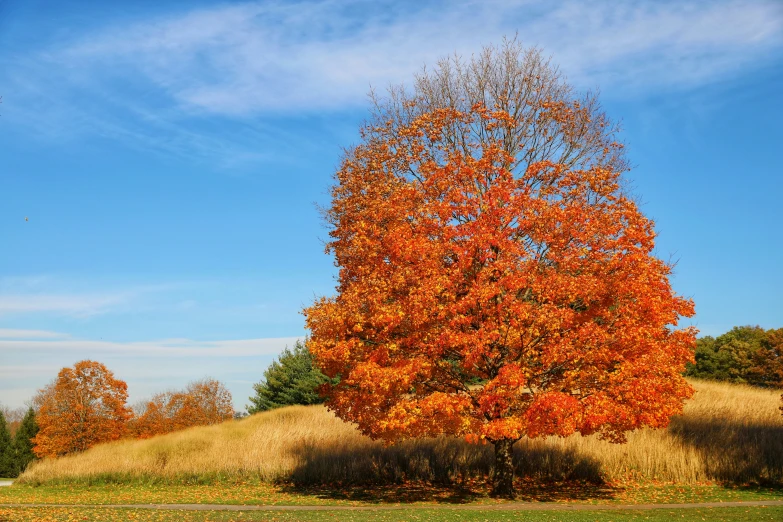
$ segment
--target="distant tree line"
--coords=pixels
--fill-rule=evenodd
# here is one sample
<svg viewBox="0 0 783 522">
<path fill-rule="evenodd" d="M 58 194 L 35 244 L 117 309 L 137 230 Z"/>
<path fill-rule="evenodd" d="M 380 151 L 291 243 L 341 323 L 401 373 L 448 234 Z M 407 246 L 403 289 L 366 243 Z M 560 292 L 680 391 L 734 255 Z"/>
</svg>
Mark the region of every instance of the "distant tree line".
<svg viewBox="0 0 783 522">
<path fill-rule="evenodd" d="M 686 376 L 759 386 L 783 388 L 783 328 L 766 330 L 758 326 L 739 326 L 717 337 L 707 336 L 698 339 L 694 364 L 687 365 Z"/>
<path fill-rule="evenodd" d="M 234 418 L 231 394 L 219 381 L 208 378 L 190 383 L 185 389 L 160 393 L 132 408 L 127 405 L 127 385 L 100 362 L 85 360 L 60 370 L 56 378 L 36 394 L 29 409 L 22 419 L 19 410 L 0 409 L 0 477 L 16 477 L 36 458 L 55 457 L 86 450 L 97 444 L 123 438 L 145 438 L 194 426 L 214 424 Z M 6 418 L 13 417 L 10 428 Z"/>
<path fill-rule="evenodd" d="M 155 395 L 150 400 L 135 407 L 134 415 L 127 424 L 127 431 L 130 436 L 137 438 L 146 438 L 187 428 L 193 426 L 216 424 L 234 418 L 234 413 L 231 394 L 219 381 L 212 379 L 205 379 L 192 382 L 183 390 L 163 392 Z"/>
<path fill-rule="evenodd" d="M 0 408 L 0 477 L 16 477 L 34 459 L 56 457 L 85 450 L 97 444 L 123 438 L 147 438 L 194 426 L 214 424 L 235 418 L 242 418 L 246 414 L 233 411 L 231 393 L 218 381 L 209 378 L 192 382 L 184 389 L 161 392 L 131 408 L 127 403 L 127 385 L 100 362 L 86 360 L 77 362 L 74 366 L 61 369 L 56 378 L 37 393 L 23 420 L 21 411 Z M 263 380 L 254 386 L 256 393 L 247 412 L 253 413 L 295 404 L 315 404 L 323 402 L 318 392 L 319 386 L 332 381 L 322 374 L 315 364 L 305 344 L 297 341 L 292 349 L 286 348 L 264 373 Z M 5 420 L 12 416 L 11 425 Z"/>
</svg>

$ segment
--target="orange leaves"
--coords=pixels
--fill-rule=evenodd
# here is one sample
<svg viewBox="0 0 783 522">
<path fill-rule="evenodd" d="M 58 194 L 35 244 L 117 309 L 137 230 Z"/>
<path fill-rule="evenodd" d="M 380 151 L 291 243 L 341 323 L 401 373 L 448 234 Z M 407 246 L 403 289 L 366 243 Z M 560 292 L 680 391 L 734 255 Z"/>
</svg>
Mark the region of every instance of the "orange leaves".
<svg viewBox="0 0 783 522">
<path fill-rule="evenodd" d="M 194 426 L 216 424 L 231 419 L 233 415 L 233 407 L 231 394 L 220 382 L 213 379 L 205 379 L 188 384 L 187 389 L 180 392 L 165 392 L 155 395 L 144 407 L 144 411 L 129 422 L 128 431 L 131 436 L 139 438 L 146 438 L 183 429 Z"/>
<path fill-rule="evenodd" d="M 100 363 L 86 360 L 75 364 L 73 368 L 63 368 L 54 382 L 40 391 L 34 399 L 38 412 L 36 419 L 40 429 L 33 441 L 35 445 L 33 451 L 40 457 L 54 457 L 77 451 L 83 451 L 99 443 L 119 439 L 125 433 L 125 422 L 130 416 L 130 411 L 125 405 L 127 397 L 127 386 L 125 382 L 114 378 L 113 373 Z"/>
<path fill-rule="evenodd" d="M 550 435 L 567 436 L 575 432 L 580 425 L 582 410 L 579 400 L 572 395 L 559 392 L 546 392 L 538 395 L 526 411 L 524 417 L 526 426 L 525 435 L 531 438 Z"/>
<path fill-rule="evenodd" d="M 481 426 L 471 418 L 470 411 L 472 406 L 469 397 L 439 392 L 434 392 L 421 398 L 407 397 L 400 400 L 391 408 L 383 420 L 377 423 L 373 436 L 390 441 L 403 437 L 433 436 L 441 434 L 466 433 L 477 432 Z"/>
</svg>

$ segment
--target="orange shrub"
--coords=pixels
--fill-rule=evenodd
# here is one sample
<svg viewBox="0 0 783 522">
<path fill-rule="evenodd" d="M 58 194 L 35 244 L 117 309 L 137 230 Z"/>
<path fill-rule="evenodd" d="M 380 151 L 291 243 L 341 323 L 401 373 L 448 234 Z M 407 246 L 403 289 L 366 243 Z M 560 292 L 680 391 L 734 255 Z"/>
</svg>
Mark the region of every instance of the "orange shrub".
<svg viewBox="0 0 783 522">
<path fill-rule="evenodd" d="M 233 409 L 231 393 L 218 381 L 210 378 L 190 383 L 184 391 L 168 391 L 157 394 L 150 399 L 143 408 L 142 412 L 130 421 L 128 427 L 128 433 L 132 436 L 138 438 L 149 438 L 154 436 L 195 426 L 217 424 L 233 417 Z"/>
</svg>

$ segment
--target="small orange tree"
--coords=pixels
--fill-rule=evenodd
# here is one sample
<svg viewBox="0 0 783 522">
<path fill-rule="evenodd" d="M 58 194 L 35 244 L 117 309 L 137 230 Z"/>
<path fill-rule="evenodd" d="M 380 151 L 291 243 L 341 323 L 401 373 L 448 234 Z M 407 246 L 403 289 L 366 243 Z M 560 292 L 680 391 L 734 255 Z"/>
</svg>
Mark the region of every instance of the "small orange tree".
<svg viewBox="0 0 783 522">
<path fill-rule="evenodd" d="M 83 451 L 99 443 L 118 439 L 124 434 L 126 421 L 130 416 L 130 410 L 126 407 L 127 393 L 127 386 L 125 382 L 114 378 L 114 374 L 99 362 L 85 360 L 76 363 L 73 368 L 63 368 L 53 383 L 38 392 L 34 400 L 39 428 L 37 435 L 33 438 L 34 452 L 38 457 L 55 457 L 74 452 Z"/>
<path fill-rule="evenodd" d="M 490 48 L 467 64 L 452 58 L 418 77 L 414 93 L 394 88 L 388 100 L 376 101 L 372 120 L 363 128 L 361 144 L 348 151 L 336 175 L 330 207 L 323 212 L 331 228 L 328 248 L 340 270 L 337 296 L 319 299 L 303 312 L 311 335 L 308 345 L 323 373 L 340 381 L 325 387 L 328 406 L 342 418 L 356 423 L 366 435 L 387 440 L 447 434 L 495 444 L 494 495 L 513 497 L 512 447 L 519 438 L 597 433 L 611 441 L 622 442 L 626 432 L 643 426 L 664 427 L 693 392 L 681 375 L 692 354 L 696 331 L 674 329 L 680 317 L 693 315 L 693 302 L 674 295 L 668 280 L 672 266 L 654 257 L 654 225 L 623 192 L 621 173 L 627 169 L 622 146 L 615 141 L 616 128 L 601 111 L 594 95 L 577 99 L 536 49 L 525 51 L 512 41 L 499 49 Z"/>
<path fill-rule="evenodd" d="M 134 415 L 127 424 L 127 436 L 135 438 L 147 438 L 177 430 L 173 420 L 181 407 L 181 402 L 184 397 L 181 393 L 168 391 L 155 394 L 147 401 L 134 406 Z"/>
<path fill-rule="evenodd" d="M 146 438 L 187 428 L 193 426 L 217 424 L 233 418 L 233 407 L 231 394 L 219 381 L 212 379 L 205 379 L 190 383 L 186 389 L 180 392 L 165 392 L 157 394 L 143 406 L 143 411 L 129 422 L 128 431 L 130 436 L 141 438 Z"/>
<path fill-rule="evenodd" d="M 208 378 L 199 381 L 195 381 L 189 384 L 185 392 L 186 397 L 179 417 L 186 419 L 193 425 L 208 425 L 220 423 L 233 418 L 234 412 L 231 394 L 220 381 Z"/>
</svg>

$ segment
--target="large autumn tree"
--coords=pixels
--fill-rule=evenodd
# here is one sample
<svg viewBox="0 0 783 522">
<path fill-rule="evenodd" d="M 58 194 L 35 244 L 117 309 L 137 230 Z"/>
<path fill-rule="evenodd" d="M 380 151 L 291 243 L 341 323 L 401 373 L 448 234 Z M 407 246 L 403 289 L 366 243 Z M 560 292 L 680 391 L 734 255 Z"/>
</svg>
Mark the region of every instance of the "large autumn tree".
<svg viewBox="0 0 783 522">
<path fill-rule="evenodd" d="M 54 457 L 87 449 L 98 443 L 119 439 L 125 433 L 125 424 L 130 416 L 130 409 L 126 406 L 127 396 L 127 386 L 124 381 L 116 379 L 111 371 L 99 362 L 85 360 L 76 363 L 73 368 L 63 368 L 52 383 L 38 392 L 34 399 L 39 429 L 33 440 L 34 446 L 33 451 L 39 457 Z"/>
<path fill-rule="evenodd" d="M 413 90 L 391 89 L 389 98 L 375 100 L 372 117 L 362 129 L 361 143 L 345 153 L 324 215 L 331 229 L 327 252 L 333 253 L 339 272 L 336 296 L 321 298 L 304 311 L 311 336 L 308 345 L 323 373 L 340 381 L 326 389 L 328 406 L 341 418 L 356 423 L 365 435 L 388 440 L 445 434 L 492 443 L 495 448 L 494 495 L 513 497 L 512 445 L 521 438 L 597 433 L 606 440 L 623 442 L 627 431 L 646 426 L 663 427 L 693 392 L 681 375 L 692 354 L 696 331 L 676 328 L 679 318 L 694 314 L 694 303 L 675 295 L 669 283 L 672 266 L 654 256 L 654 226 L 625 192 L 622 174 L 629 167 L 616 136 L 618 129 L 601 110 L 595 95 L 577 96 L 538 50 L 525 50 L 513 41 L 487 50 L 470 60 L 448 59 L 418 76 Z"/>
</svg>

